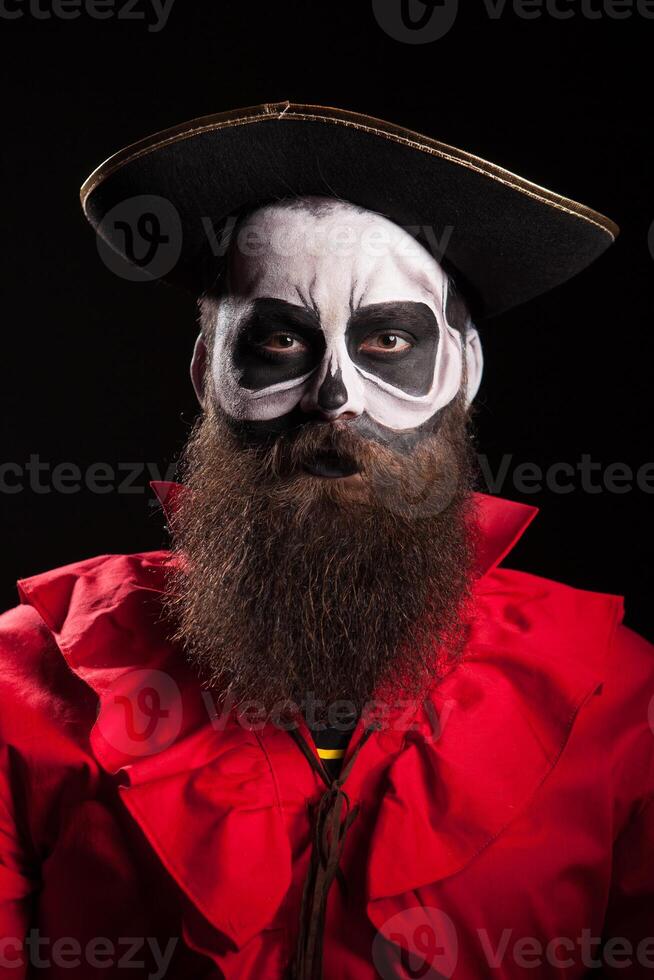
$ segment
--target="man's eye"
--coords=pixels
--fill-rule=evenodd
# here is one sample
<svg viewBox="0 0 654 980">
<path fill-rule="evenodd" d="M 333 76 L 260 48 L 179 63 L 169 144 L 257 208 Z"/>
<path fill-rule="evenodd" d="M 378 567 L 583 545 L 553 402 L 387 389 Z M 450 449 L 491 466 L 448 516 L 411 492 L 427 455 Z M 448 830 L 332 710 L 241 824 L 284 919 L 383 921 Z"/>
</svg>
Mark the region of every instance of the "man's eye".
<svg viewBox="0 0 654 980">
<path fill-rule="evenodd" d="M 276 332 L 266 337 L 262 340 L 258 341 L 257 346 L 262 349 L 274 353 L 285 353 L 294 354 L 303 352 L 307 349 L 307 345 L 298 337 L 292 334 L 283 332 Z"/>
<path fill-rule="evenodd" d="M 413 345 L 409 340 L 404 337 L 390 331 L 376 333 L 369 336 L 360 345 L 359 350 L 368 353 L 391 353 L 389 354 L 404 352 L 410 349 Z"/>
</svg>

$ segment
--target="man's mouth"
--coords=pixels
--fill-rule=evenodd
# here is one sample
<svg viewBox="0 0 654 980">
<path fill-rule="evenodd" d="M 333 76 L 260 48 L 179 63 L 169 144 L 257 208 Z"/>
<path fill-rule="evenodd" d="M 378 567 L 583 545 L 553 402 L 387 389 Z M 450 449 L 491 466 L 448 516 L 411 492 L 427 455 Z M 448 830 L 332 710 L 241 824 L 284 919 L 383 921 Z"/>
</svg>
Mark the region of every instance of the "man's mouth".
<svg viewBox="0 0 654 980">
<path fill-rule="evenodd" d="M 353 475 L 359 472 L 357 464 L 349 458 L 333 451 L 323 451 L 316 454 L 312 459 L 305 462 L 304 467 L 305 471 L 315 476 L 332 479 L 342 478 Z"/>
</svg>

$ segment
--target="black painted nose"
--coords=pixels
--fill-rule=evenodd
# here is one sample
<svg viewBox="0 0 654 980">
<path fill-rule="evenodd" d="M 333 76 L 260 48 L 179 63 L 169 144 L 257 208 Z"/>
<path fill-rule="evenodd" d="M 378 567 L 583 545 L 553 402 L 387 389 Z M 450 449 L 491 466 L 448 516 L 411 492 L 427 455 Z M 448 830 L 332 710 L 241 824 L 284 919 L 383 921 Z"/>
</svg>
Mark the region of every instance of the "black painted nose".
<svg viewBox="0 0 654 980">
<path fill-rule="evenodd" d="M 319 408 L 325 411 L 334 411 L 342 407 L 348 401 L 348 395 L 345 386 L 342 381 L 342 377 L 340 369 L 333 375 L 327 374 L 320 387 L 317 396 L 317 404 Z"/>
</svg>

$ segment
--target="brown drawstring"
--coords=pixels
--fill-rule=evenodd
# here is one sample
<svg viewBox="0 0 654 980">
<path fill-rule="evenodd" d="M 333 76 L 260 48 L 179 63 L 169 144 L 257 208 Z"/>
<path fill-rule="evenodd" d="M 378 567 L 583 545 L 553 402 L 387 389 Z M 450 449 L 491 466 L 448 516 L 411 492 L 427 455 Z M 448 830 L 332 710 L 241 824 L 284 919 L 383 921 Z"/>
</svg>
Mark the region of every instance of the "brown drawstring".
<svg viewBox="0 0 654 980">
<path fill-rule="evenodd" d="M 313 831 L 313 842 L 309 871 L 304 885 L 300 915 L 300 927 L 295 957 L 290 976 L 294 980 L 322 980 L 323 941 L 327 896 L 335 876 L 341 884 L 346 884 L 338 865 L 347 833 L 359 810 L 359 805 L 351 806 L 349 797 L 342 787 L 360 750 L 373 732 L 379 728 L 379 724 L 374 724 L 365 731 L 338 778 L 332 781 L 323 765 L 312 751 L 298 730 L 290 729 L 290 733 L 311 765 L 327 785 L 327 790 L 319 801 L 314 820 Z M 346 816 L 341 820 L 344 806 Z"/>
</svg>

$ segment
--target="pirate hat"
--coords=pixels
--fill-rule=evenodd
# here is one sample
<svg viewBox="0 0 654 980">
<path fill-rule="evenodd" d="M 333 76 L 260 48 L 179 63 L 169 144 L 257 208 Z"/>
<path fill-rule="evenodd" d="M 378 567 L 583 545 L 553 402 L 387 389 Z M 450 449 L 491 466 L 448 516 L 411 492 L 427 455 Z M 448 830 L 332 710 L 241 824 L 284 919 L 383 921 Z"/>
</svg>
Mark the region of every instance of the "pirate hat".
<svg viewBox="0 0 654 980">
<path fill-rule="evenodd" d="M 619 228 L 605 216 L 466 152 L 376 118 L 337 108 L 296 104 L 285 101 L 204 116 L 141 140 L 114 154 L 88 177 L 81 189 L 82 206 L 108 262 L 120 262 L 122 273 L 134 278 L 160 278 L 200 292 L 212 281 L 228 223 L 245 210 L 278 199 L 307 194 L 334 196 L 383 214 L 441 251 L 434 256 L 453 272 L 479 317 L 497 314 L 554 288 L 587 267 L 615 240 Z"/>
</svg>

